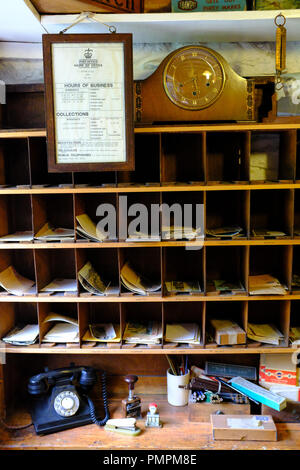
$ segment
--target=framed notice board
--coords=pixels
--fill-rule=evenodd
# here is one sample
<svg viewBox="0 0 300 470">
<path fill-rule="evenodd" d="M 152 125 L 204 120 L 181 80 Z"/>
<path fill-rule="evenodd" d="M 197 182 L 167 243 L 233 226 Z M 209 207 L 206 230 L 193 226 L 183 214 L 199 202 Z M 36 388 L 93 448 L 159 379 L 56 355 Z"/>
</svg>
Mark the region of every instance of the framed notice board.
<svg viewBox="0 0 300 470">
<path fill-rule="evenodd" d="M 132 55 L 132 34 L 112 34 L 53 34 L 43 35 L 43 47 L 48 161 L 48 171 L 53 172 L 65 172 L 134 170 L 133 86 Z"/>
</svg>

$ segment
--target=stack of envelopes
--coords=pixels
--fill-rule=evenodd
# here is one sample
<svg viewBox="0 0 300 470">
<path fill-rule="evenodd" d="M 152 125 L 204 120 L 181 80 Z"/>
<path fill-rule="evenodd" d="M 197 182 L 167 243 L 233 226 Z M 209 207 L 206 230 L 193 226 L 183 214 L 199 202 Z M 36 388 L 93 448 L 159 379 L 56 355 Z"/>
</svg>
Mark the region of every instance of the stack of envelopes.
<svg viewBox="0 0 300 470">
<path fill-rule="evenodd" d="M 166 330 L 164 339 L 166 342 L 181 343 L 186 343 L 193 344 L 197 345 L 201 343 L 201 335 L 199 326 L 195 323 L 174 323 L 172 324 L 166 324 Z"/>
</svg>

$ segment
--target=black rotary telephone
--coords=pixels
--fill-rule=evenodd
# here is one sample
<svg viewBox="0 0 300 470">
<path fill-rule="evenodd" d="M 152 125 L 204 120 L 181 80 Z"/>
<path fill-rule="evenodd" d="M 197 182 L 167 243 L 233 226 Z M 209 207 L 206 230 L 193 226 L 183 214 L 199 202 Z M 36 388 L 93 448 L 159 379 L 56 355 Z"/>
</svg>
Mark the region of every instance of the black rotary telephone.
<svg viewBox="0 0 300 470">
<path fill-rule="evenodd" d="M 71 366 L 68 368 L 64 368 L 53 370 L 48 370 L 30 378 L 28 384 L 28 392 L 33 397 L 31 405 L 31 414 L 36 433 L 39 435 L 47 434 L 88 424 L 94 423 L 103 426 L 109 418 L 109 414 L 106 387 L 106 376 L 105 372 L 101 372 L 101 377 L 102 393 L 105 416 L 102 420 L 98 420 L 93 402 L 87 394 L 96 383 L 97 379 L 96 371 L 93 367 L 79 366 Z"/>
</svg>

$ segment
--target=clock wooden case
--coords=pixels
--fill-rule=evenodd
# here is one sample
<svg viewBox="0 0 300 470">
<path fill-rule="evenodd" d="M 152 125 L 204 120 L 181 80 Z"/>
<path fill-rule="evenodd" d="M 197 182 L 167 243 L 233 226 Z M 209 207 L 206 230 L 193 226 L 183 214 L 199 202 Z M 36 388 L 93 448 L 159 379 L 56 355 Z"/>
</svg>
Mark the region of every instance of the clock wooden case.
<svg viewBox="0 0 300 470">
<path fill-rule="evenodd" d="M 134 85 L 135 101 L 135 121 L 142 123 L 169 121 L 251 121 L 255 120 L 254 99 L 254 81 L 243 78 L 235 72 L 221 55 L 211 49 L 201 46 L 186 46 L 176 50 L 167 56 L 152 75 L 143 81 L 136 81 Z"/>
</svg>

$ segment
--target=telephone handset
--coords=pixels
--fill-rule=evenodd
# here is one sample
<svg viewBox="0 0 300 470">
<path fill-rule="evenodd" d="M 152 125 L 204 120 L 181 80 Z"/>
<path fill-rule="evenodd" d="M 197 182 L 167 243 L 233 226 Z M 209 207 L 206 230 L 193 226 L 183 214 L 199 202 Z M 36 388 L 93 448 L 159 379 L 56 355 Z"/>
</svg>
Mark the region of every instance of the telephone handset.
<svg viewBox="0 0 300 470">
<path fill-rule="evenodd" d="M 53 370 L 48 370 L 30 378 L 28 384 L 28 392 L 33 397 L 32 401 L 31 412 L 33 422 L 35 430 L 38 435 L 51 433 L 84 425 L 93 423 L 103 426 L 109 418 L 109 413 L 106 386 L 106 376 L 105 372 L 101 372 L 101 377 L 102 393 L 105 416 L 102 420 L 98 420 L 93 402 L 87 394 L 97 382 L 97 376 L 95 368 L 84 366 L 71 366 L 68 368 L 64 368 Z"/>
</svg>

